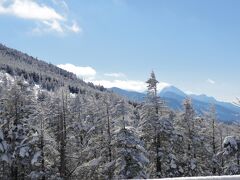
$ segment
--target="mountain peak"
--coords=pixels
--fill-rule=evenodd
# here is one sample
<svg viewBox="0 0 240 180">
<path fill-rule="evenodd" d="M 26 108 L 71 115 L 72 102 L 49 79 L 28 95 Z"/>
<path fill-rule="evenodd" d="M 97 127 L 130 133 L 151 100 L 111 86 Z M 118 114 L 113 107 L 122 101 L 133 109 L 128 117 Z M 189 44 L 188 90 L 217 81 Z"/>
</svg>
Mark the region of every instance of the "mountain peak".
<svg viewBox="0 0 240 180">
<path fill-rule="evenodd" d="M 204 102 L 213 103 L 214 105 L 217 101 L 214 97 L 208 96 L 204 94 L 197 95 L 191 94 L 190 97 L 197 100 Z"/>
<path fill-rule="evenodd" d="M 184 97 L 188 96 L 182 91 L 176 87 L 171 85 L 172 86 L 168 86 L 164 88 L 160 91 L 160 96 L 163 96 L 169 93 L 173 93 L 183 97 Z"/>
</svg>

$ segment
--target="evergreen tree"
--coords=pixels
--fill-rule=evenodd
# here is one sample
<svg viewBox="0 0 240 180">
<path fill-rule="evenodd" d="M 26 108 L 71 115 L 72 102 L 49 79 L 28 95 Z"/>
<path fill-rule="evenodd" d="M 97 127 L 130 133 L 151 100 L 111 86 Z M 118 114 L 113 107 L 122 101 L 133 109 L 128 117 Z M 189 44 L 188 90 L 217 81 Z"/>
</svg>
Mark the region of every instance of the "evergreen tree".
<svg viewBox="0 0 240 180">
<path fill-rule="evenodd" d="M 39 163 L 42 159 L 41 154 L 41 150 L 39 146 L 40 139 L 38 130 L 31 126 L 36 111 L 35 107 L 35 100 L 31 90 L 29 86 L 21 81 L 16 81 L 16 83 L 7 91 L 2 99 L 2 104 L 3 113 L 1 113 L 1 139 L 5 141 L 3 150 L 4 154 L 2 158 L 7 164 L 10 173 L 5 175 L 13 179 L 24 178 L 30 177 L 33 173 L 39 175 L 42 173 L 39 167 Z"/>
<path fill-rule="evenodd" d="M 172 148 L 168 148 L 172 145 L 173 135 L 174 130 L 172 122 L 169 118 L 169 114 L 165 106 L 163 101 L 157 96 L 157 85 L 158 81 L 156 79 L 153 71 L 150 78 L 147 82 L 148 86 L 148 90 L 146 102 L 144 103 L 141 117 L 141 121 L 139 125 L 139 129 L 140 129 L 142 133 L 142 137 L 146 145 L 146 148 L 148 151 L 150 159 L 149 169 L 150 177 L 164 177 L 168 176 L 167 173 L 171 168 L 171 162 L 173 165 L 173 156 L 171 152 Z M 172 166 L 173 169 L 178 167 Z M 172 156 L 172 158 L 169 157 Z"/>
<path fill-rule="evenodd" d="M 143 144 L 138 137 L 134 131 L 134 130 L 135 129 L 127 127 L 129 128 L 119 128 L 116 133 L 115 135 L 114 146 L 116 149 L 116 155 L 117 159 L 115 160 L 114 179 L 143 179 L 147 178 L 146 165 L 147 165 L 149 161 L 147 157 L 147 153 L 143 146 Z"/>
</svg>

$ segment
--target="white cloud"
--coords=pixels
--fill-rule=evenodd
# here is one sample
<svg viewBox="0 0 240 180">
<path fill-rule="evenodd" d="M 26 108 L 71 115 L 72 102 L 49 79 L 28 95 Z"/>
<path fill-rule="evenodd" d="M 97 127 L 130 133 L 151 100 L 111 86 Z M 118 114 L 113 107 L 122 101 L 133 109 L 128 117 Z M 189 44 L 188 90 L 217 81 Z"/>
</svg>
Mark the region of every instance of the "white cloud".
<svg viewBox="0 0 240 180">
<path fill-rule="evenodd" d="M 127 76 L 123 73 L 105 73 L 104 76 L 112 77 L 117 78 L 121 77 L 125 77 Z"/>
<path fill-rule="evenodd" d="M 35 2 L 31 0 L 19 0 L 5 1 L 7 0 L 0 2 L 0 13 L 3 14 L 7 14 L 14 15 L 20 18 L 38 20 L 64 20 L 64 17 L 63 17 L 54 10 L 53 8 L 38 4 Z"/>
<path fill-rule="evenodd" d="M 196 94 L 191 91 L 185 91 L 185 93 L 189 95 L 194 94 Z"/>
<path fill-rule="evenodd" d="M 166 87 L 171 86 L 171 84 L 164 82 L 159 82 L 158 86 L 157 87 L 157 88 L 159 92 Z"/>
<path fill-rule="evenodd" d="M 73 32 L 76 33 L 82 32 L 82 28 L 80 28 L 78 24 L 74 21 L 72 25 L 71 26 L 67 26 L 68 29 Z"/>
<path fill-rule="evenodd" d="M 115 80 L 111 81 L 105 80 L 93 80 L 95 81 L 91 81 L 96 85 L 102 85 L 107 88 L 116 87 L 127 90 L 142 92 L 144 92 L 146 89 L 146 85 L 145 83 L 141 81 L 125 80 Z"/>
<path fill-rule="evenodd" d="M 90 67 L 84 67 L 76 66 L 72 64 L 59 64 L 61 65 L 56 65 L 60 68 L 66 70 L 75 74 L 80 78 L 83 78 L 85 80 L 89 80 L 93 79 L 96 74 L 96 70 L 94 68 Z"/>
<path fill-rule="evenodd" d="M 65 16 L 58 12 L 52 7 L 46 5 L 42 3 L 41 4 L 34 0 L 0 0 L 0 15 L 11 15 L 21 19 L 24 19 L 31 20 L 38 24 L 38 25 L 34 30 L 33 32 L 43 32 L 52 31 L 56 32 L 61 33 L 69 31 L 76 33 L 80 31 L 80 28 L 76 22 L 75 22 L 70 27 L 69 19 Z M 60 4 L 65 4 L 64 7 L 67 7 L 67 4 L 62 0 Z"/>
<path fill-rule="evenodd" d="M 111 80 L 101 79 L 97 79 L 96 75 L 97 73 L 95 69 L 91 67 L 84 67 L 76 66 L 72 64 L 59 64 L 58 67 L 73 73 L 77 75 L 79 78 L 83 78 L 86 82 L 91 82 L 95 84 L 96 85 L 102 85 L 106 88 L 117 87 L 123 89 L 132 91 L 143 92 L 147 90 L 147 85 L 144 81 L 130 80 L 121 80 L 117 78 L 123 77 L 127 77 L 122 73 L 105 73 L 104 76 L 109 76 L 117 79 Z M 160 82 L 157 87 L 158 91 L 160 91 L 164 88 L 170 85 L 170 84 L 164 82 Z"/>
<path fill-rule="evenodd" d="M 49 27 L 50 29 L 51 30 L 63 33 L 64 31 L 62 27 L 58 21 L 55 20 L 51 22 L 47 21 L 43 21 L 43 23 Z M 41 31 L 41 29 L 38 30 Z"/>
<path fill-rule="evenodd" d="M 64 0 L 52 0 L 52 1 L 55 5 L 59 5 L 66 10 L 69 10 L 69 8 L 67 4 Z"/>
<path fill-rule="evenodd" d="M 107 88 L 116 87 L 123 89 L 132 91 L 143 92 L 147 90 L 147 85 L 146 83 L 142 81 L 126 80 L 115 80 L 111 81 L 107 80 L 93 80 L 92 82 L 96 85 L 102 85 Z M 164 82 L 160 82 L 158 85 L 158 91 L 160 91 L 164 88 L 168 86 L 169 86 L 169 84 Z"/>
<path fill-rule="evenodd" d="M 207 78 L 207 82 L 211 84 L 215 84 L 216 82 L 213 80 L 209 78 L 208 80 Z"/>
</svg>

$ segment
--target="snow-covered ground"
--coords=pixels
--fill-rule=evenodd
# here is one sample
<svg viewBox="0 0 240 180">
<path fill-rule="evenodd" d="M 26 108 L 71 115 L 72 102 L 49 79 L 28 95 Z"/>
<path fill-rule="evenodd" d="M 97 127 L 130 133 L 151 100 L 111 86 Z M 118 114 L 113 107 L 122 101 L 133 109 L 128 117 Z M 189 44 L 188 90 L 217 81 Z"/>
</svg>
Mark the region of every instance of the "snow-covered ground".
<svg viewBox="0 0 240 180">
<path fill-rule="evenodd" d="M 232 176 L 213 176 L 197 177 L 189 177 L 173 178 L 165 178 L 161 180 L 240 180 L 240 175 L 234 175 Z"/>
</svg>

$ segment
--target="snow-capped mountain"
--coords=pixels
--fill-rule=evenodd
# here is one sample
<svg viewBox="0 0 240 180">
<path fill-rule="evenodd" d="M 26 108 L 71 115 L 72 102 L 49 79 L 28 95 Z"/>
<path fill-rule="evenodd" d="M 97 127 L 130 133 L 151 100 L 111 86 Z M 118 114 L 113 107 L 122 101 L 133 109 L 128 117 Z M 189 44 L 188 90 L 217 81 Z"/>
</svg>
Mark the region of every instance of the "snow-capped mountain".
<svg viewBox="0 0 240 180">
<path fill-rule="evenodd" d="M 195 95 L 193 94 L 189 95 L 185 93 L 181 90 L 174 86 L 168 86 L 163 89 L 159 92 L 159 96 L 164 99 L 164 100 L 170 108 L 174 109 L 175 110 L 182 110 L 182 104 L 184 100 L 188 97 L 191 98 L 194 107 L 197 114 L 201 114 L 201 115 L 208 111 L 211 105 L 215 105 L 217 116 L 219 120 L 225 122 L 229 122 L 238 121 L 240 118 L 240 108 L 231 103 L 218 101 L 214 97 L 210 97 L 206 95 L 202 94 L 203 95 Z M 143 101 L 146 95 L 147 94 L 131 91 L 129 91 L 117 88 L 111 88 L 112 91 L 133 101 L 139 102 Z"/>
</svg>

